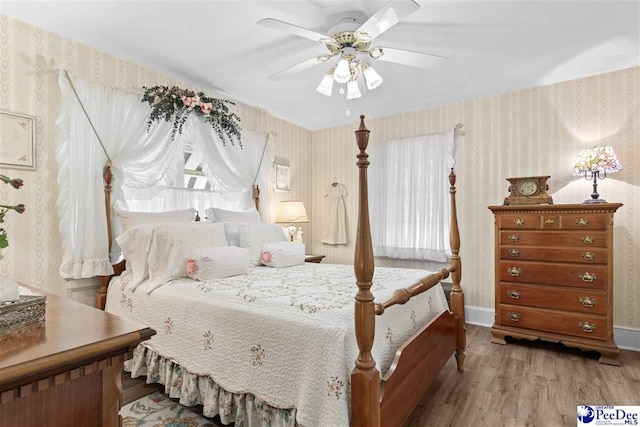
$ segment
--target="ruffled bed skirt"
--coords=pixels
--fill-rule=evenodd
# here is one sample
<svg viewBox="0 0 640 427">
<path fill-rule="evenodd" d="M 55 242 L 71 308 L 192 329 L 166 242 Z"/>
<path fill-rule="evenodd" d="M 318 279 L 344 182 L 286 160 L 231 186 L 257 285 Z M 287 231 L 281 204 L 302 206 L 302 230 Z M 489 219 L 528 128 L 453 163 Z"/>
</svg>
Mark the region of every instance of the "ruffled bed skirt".
<svg viewBox="0 0 640 427">
<path fill-rule="evenodd" d="M 125 362 L 125 370 L 131 372 L 132 379 L 145 375 L 147 384 L 158 383 L 165 385 L 165 392 L 169 397 L 179 399 L 179 403 L 184 406 L 203 405 L 203 416 L 212 417 L 219 415 L 222 423 L 226 425 L 232 423 L 237 427 L 261 427 L 265 426 L 276 427 L 303 427 L 295 421 L 296 409 L 292 408 L 286 409 L 276 408 L 267 404 L 249 393 L 239 394 L 228 392 L 221 387 L 209 376 L 192 373 L 183 368 L 178 364 L 148 348 L 144 344 L 140 344 L 134 351 L 132 359 Z"/>
</svg>

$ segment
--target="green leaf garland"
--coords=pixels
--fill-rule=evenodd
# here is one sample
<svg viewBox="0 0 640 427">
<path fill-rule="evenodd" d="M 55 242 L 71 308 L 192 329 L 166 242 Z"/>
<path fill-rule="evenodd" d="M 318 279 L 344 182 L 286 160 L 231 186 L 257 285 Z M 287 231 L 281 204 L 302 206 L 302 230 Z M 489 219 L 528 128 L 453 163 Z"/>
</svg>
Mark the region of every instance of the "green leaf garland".
<svg viewBox="0 0 640 427">
<path fill-rule="evenodd" d="M 235 140 L 241 145 L 241 137 L 240 118 L 234 113 L 230 113 L 227 105 L 236 105 L 231 101 L 207 96 L 202 92 L 196 92 L 172 86 L 155 86 L 153 87 L 143 87 L 144 93 L 142 102 L 148 102 L 152 109 L 147 122 L 148 128 L 157 121 L 164 120 L 172 123 L 172 138 L 175 138 L 176 132 L 181 134 L 185 122 L 190 114 L 194 114 L 210 124 L 225 145 L 227 141 L 234 145 Z"/>
</svg>

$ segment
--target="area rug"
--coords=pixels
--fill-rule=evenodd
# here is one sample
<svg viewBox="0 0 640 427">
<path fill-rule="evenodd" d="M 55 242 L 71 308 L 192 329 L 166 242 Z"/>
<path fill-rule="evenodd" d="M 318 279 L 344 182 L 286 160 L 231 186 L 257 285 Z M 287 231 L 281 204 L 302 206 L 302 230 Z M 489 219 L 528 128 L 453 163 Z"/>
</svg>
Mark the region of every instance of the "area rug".
<svg viewBox="0 0 640 427">
<path fill-rule="evenodd" d="M 122 427 L 135 427 L 139 426 L 154 427 L 220 427 L 211 420 L 205 418 L 195 413 L 159 392 L 155 392 L 132 403 L 126 405 L 121 408 L 120 414 L 122 417 Z"/>
</svg>

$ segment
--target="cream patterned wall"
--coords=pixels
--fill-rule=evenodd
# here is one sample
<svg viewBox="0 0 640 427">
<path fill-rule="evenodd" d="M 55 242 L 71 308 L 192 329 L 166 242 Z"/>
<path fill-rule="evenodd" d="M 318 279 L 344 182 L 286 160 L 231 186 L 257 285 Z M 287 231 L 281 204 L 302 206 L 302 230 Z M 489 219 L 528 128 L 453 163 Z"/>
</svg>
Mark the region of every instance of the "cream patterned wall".
<svg viewBox="0 0 640 427">
<path fill-rule="evenodd" d="M 0 276 L 7 277 L 63 295 L 73 288 L 73 298 L 91 304 L 96 280 L 66 283 L 58 273 L 62 253 L 57 210 L 58 193 L 56 151 L 57 147 L 56 120 L 61 110 L 62 100 L 58 86 L 56 68 L 63 68 L 78 76 L 97 83 L 134 92 L 145 86 L 164 84 L 186 87 L 190 85 L 154 71 L 21 22 L 0 14 L 0 109 L 36 116 L 36 172 L 0 168 L 0 173 L 24 180 L 24 186 L 18 191 L 4 185 L 0 186 L 0 200 L 9 203 L 25 203 L 27 211 L 21 215 L 7 215 L 5 227 L 8 231 L 10 245 L 0 265 Z M 274 203 L 281 199 L 302 198 L 311 192 L 311 175 L 306 167 L 310 162 L 310 150 L 311 132 L 272 116 L 265 111 L 238 104 L 236 110 L 242 119 L 242 127 L 273 133 L 276 141 L 274 155 L 289 160 L 291 165 L 292 193 L 274 193 Z M 310 228 L 305 235 L 310 242 L 312 235 Z M 87 177 L 87 179 L 101 179 L 101 177 Z M 84 288 L 87 292 L 75 292 Z"/>
<path fill-rule="evenodd" d="M 596 145 L 612 145 L 625 169 L 599 182 L 598 189 L 602 197 L 611 202 L 620 202 L 624 204 L 615 217 L 614 278 L 615 282 L 614 321 L 615 326 L 640 328 L 640 168 L 639 111 L 640 67 L 628 69 L 557 84 L 530 89 L 377 119 L 365 120 L 370 131 L 370 143 L 451 129 L 459 122 L 467 134 L 458 140 L 456 158 L 459 221 L 462 241 L 463 279 L 467 305 L 488 308 L 494 307 L 493 217 L 487 206 L 501 204 L 508 191 L 507 177 L 541 175 L 550 175 L 549 186 L 555 203 L 580 203 L 591 195 L 592 188 L 589 182 L 570 174 L 579 150 Z M 354 240 L 356 233 L 357 188 L 356 146 L 354 134 L 359 122 L 355 110 L 353 125 L 313 132 L 313 204 L 312 223 L 314 252 L 327 255 L 326 262 L 349 263 L 353 261 Z M 349 245 L 333 246 L 320 243 L 319 239 L 323 225 L 329 221 L 324 212 L 326 205 L 323 198 L 326 187 L 336 180 L 346 185 L 350 193 L 347 198 Z M 375 102 L 375 92 L 365 95 Z"/>
<path fill-rule="evenodd" d="M 638 223 L 640 196 L 639 100 L 640 74 L 638 67 L 588 78 L 367 121 L 372 142 L 444 130 L 462 122 L 467 135 L 461 138 L 457 148 L 458 196 L 464 269 L 463 280 L 468 305 L 493 308 L 493 221 L 487 206 L 501 203 L 507 192 L 506 177 L 549 174 L 551 191 L 556 203 L 579 203 L 592 192 L 589 183 L 569 175 L 579 149 L 597 144 L 613 145 L 625 169 L 599 183 L 600 194 L 609 201 L 625 203 L 615 217 L 615 326 L 640 328 L 640 227 Z M 55 69 L 60 67 L 91 81 L 131 91 L 157 84 L 189 85 L 157 72 L 15 20 L 0 14 L 0 109 L 36 116 L 37 171 L 0 169 L 0 173 L 23 179 L 26 185 L 19 191 L 0 185 L 0 201 L 25 203 L 28 211 L 21 215 L 8 215 L 5 225 L 9 233 L 10 247 L 0 265 L 0 276 L 8 277 L 64 295 L 70 287 L 80 288 L 84 285 L 66 283 L 58 274 L 61 254 L 57 212 L 56 120 L 62 106 Z M 352 263 L 357 201 L 356 147 L 353 131 L 358 127 L 355 115 L 353 125 L 311 132 L 274 117 L 262 110 L 244 105 L 237 105 L 244 127 L 273 133 L 276 141 L 274 156 L 288 160 L 291 167 L 291 193 L 273 193 L 272 209 L 276 209 L 278 200 L 303 199 L 310 214 L 311 223 L 303 225 L 308 251 L 327 255 L 327 262 Z M 326 187 L 333 181 L 344 183 L 351 194 L 347 197 L 349 245 L 334 247 L 320 243 L 321 228 L 326 224 L 324 194 Z M 94 281 L 89 281 L 87 294 L 74 294 L 75 298 L 90 304 Z M 375 103 L 375 93 L 367 95 Z"/>
</svg>

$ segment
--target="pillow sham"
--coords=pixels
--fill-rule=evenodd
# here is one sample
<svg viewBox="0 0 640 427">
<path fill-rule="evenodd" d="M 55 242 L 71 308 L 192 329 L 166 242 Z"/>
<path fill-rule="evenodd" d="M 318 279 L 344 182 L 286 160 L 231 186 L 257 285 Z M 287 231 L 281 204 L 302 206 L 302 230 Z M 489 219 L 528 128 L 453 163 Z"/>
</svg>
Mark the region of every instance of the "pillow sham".
<svg viewBox="0 0 640 427">
<path fill-rule="evenodd" d="M 220 223 L 215 224 L 194 222 L 186 224 L 177 223 L 173 224 L 160 224 L 155 227 L 152 234 L 147 259 L 149 278 L 140 286 L 147 294 L 171 279 L 187 276 L 185 268 L 185 261 L 190 255 L 191 251 L 195 249 L 228 246 L 224 231 L 224 225 Z"/>
<path fill-rule="evenodd" d="M 207 218 L 207 222 L 224 222 L 247 223 L 260 223 L 261 219 L 259 214 L 255 207 L 249 209 L 244 211 L 233 211 L 216 208 L 209 208 L 204 211 Z"/>
<path fill-rule="evenodd" d="M 128 211 L 114 205 L 114 210 L 122 226 L 125 231 L 137 225 L 147 224 L 170 223 L 174 223 L 191 222 L 195 220 L 196 210 L 192 208 L 187 209 L 161 212 L 142 212 Z"/>
<path fill-rule="evenodd" d="M 231 246 L 225 247 L 217 247 L 192 250 L 190 258 L 186 262 L 185 269 L 188 277 L 199 281 L 219 279 L 248 273 L 249 265 L 249 253 L 248 249 Z"/>
<path fill-rule="evenodd" d="M 261 251 L 265 244 L 279 242 L 287 242 L 288 239 L 281 225 L 260 223 L 261 224 L 239 224 L 239 246 L 249 249 L 250 264 L 255 265 L 261 265 Z"/>
<path fill-rule="evenodd" d="M 305 246 L 303 243 L 291 242 L 276 242 L 264 245 L 261 254 L 261 260 L 263 264 L 270 267 L 281 268 L 304 264 L 305 260 Z"/>
<path fill-rule="evenodd" d="M 115 240 L 121 249 L 126 262 L 126 270 L 131 276 L 128 285 L 132 291 L 141 284 L 149 275 L 147 263 L 147 257 L 151 241 L 151 237 L 153 230 L 158 224 L 144 224 L 132 227 L 120 235 Z"/>
</svg>

